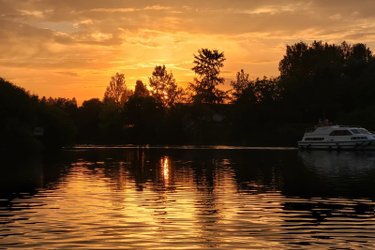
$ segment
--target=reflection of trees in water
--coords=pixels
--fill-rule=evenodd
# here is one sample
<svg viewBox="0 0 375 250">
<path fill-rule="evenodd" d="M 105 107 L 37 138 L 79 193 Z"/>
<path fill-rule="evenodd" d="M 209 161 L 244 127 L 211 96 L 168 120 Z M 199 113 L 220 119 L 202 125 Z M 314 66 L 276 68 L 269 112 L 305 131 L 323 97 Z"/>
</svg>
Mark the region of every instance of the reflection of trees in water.
<svg viewBox="0 0 375 250">
<path fill-rule="evenodd" d="M 285 195 L 312 196 L 324 196 L 330 194 L 334 195 L 350 185 L 344 185 L 347 181 L 358 185 L 353 187 L 353 194 L 366 188 L 363 183 L 370 184 L 374 171 L 372 165 L 375 157 L 366 153 L 340 152 L 312 152 L 278 151 L 205 150 L 185 150 L 151 149 L 138 148 L 134 149 L 104 150 L 81 152 L 76 156 L 82 161 L 90 163 L 87 168 L 103 168 L 104 174 L 116 184 L 110 187 L 120 190 L 127 184 L 133 183 L 138 191 L 142 191 L 146 186 L 154 191 L 167 190 L 173 191 L 175 183 L 192 179 L 200 193 L 215 194 L 215 189 L 220 178 L 220 173 L 224 173 L 221 162 L 225 158 L 231 162 L 227 166 L 234 174 L 233 179 L 236 183 L 237 190 L 241 192 L 258 193 L 281 190 Z M 361 188 L 355 191 L 355 187 Z M 167 177 L 164 172 L 168 171 Z"/>
<path fill-rule="evenodd" d="M 283 194 L 286 196 L 283 203 L 283 208 L 289 215 L 284 221 L 283 226 L 287 233 L 293 233 L 291 229 L 295 226 L 311 234 L 311 238 L 307 237 L 304 242 L 296 239 L 290 239 L 290 244 L 299 244 L 313 242 L 318 238 L 332 242 L 333 237 L 331 235 L 333 231 L 337 233 L 344 232 L 354 237 L 360 232 L 356 229 L 358 225 L 362 225 L 360 230 L 373 230 L 365 222 L 374 218 L 374 210 L 375 206 L 372 200 L 375 197 L 373 191 L 375 187 L 373 180 L 375 176 L 375 169 L 374 158 L 375 154 L 367 152 L 338 152 L 312 151 L 310 152 L 298 152 L 297 157 L 294 161 L 294 165 L 290 165 L 288 170 L 283 173 L 284 179 Z"/>
<path fill-rule="evenodd" d="M 205 204 L 215 203 L 215 188 L 223 175 L 228 173 L 225 171 L 221 171 L 224 165 L 234 174 L 233 179 L 236 183 L 238 190 L 245 191 L 263 192 L 269 190 L 278 190 L 283 183 L 283 165 L 289 163 L 285 161 L 285 152 L 240 151 L 232 150 L 181 150 L 145 149 L 139 148 L 137 149 L 99 151 L 94 153 L 90 152 L 84 153 L 81 160 L 89 162 L 104 162 L 105 165 L 91 164 L 89 168 L 103 167 L 105 175 L 113 180 L 116 184 L 116 188 L 121 189 L 125 180 L 129 182 L 134 182 L 138 191 L 142 191 L 146 184 L 150 187 L 157 191 L 163 188 L 173 188 L 175 181 L 193 180 L 197 188 L 197 191 L 209 197 Z M 169 166 L 168 173 L 168 177 L 165 176 L 166 166 Z M 223 158 L 230 162 L 227 164 L 222 164 Z"/>
<path fill-rule="evenodd" d="M 237 182 L 238 190 L 250 193 L 261 193 L 269 191 L 279 191 L 283 183 L 283 178 L 282 173 L 284 165 L 287 164 L 286 160 L 290 154 L 290 152 L 264 151 L 250 151 L 248 152 L 240 152 L 235 155 L 233 162 L 236 175 L 235 179 Z"/>
<path fill-rule="evenodd" d="M 356 175 L 361 174 L 375 168 L 375 152 L 347 151 L 338 152 L 334 151 L 333 152 L 321 151 L 312 151 L 310 152 L 299 152 L 299 157 L 302 159 L 305 166 L 312 169 L 317 172 L 323 174 L 331 175 L 344 174 L 350 173 L 352 175 Z"/>
<path fill-rule="evenodd" d="M 320 197 L 305 199 L 297 198 L 292 198 L 284 199 L 283 207 L 284 213 L 289 215 L 285 217 L 281 226 L 284 237 L 284 241 L 291 245 L 297 246 L 306 245 L 316 245 L 318 240 L 321 247 L 333 244 L 337 247 L 340 243 L 348 249 L 355 249 L 360 248 L 357 242 L 361 242 L 360 246 L 373 246 L 374 230 L 372 221 L 374 220 L 374 211 L 375 205 L 371 200 L 367 199 L 333 198 L 320 198 Z M 297 237 L 290 237 L 297 232 Z"/>
<path fill-rule="evenodd" d="M 14 158 L 10 159 L 6 159 L 1 163 L 2 167 L 0 170 L 0 206 L 1 210 L 0 217 L 0 224 L 7 224 L 12 222 L 12 217 L 7 215 L 6 210 L 21 210 L 28 209 L 28 206 L 16 205 L 12 202 L 14 198 L 29 198 L 36 194 L 38 188 L 43 187 L 44 181 L 42 160 L 35 158 L 25 160 Z"/>
<path fill-rule="evenodd" d="M 0 171 L 0 205 L 1 211 L 0 220 L 0 224 L 4 224 L 13 223 L 13 217 L 9 216 L 13 211 L 17 211 L 28 210 L 33 209 L 34 206 L 40 206 L 45 205 L 36 201 L 29 204 L 22 202 L 23 199 L 30 199 L 37 194 L 41 188 L 54 189 L 58 186 L 61 179 L 65 176 L 67 172 L 64 166 L 61 162 L 55 160 L 51 160 L 51 156 L 47 156 L 43 159 L 37 156 L 24 158 L 24 156 L 18 158 L 15 154 L 10 157 L 6 157 L 2 159 Z M 52 158 L 55 158 L 59 156 L 53 155 Z M 18 203 L 17 198 L 18 199 L 22 200 Z"/>
<path fill-rule="evenodd" d="M 224 188 L 220 185 L 228 179 L 233 180 L 233 176 L 228 176 L 228 169 L 223 169 L 224 165 L 220 154 L 209 151 L 202 152 L 185 150 L 182 151 L 164 150 L 133 149 L 124 151 L 120 154 L 107 156 L 103 166 L 95 165 L 91 165 L 91 167 L 102 167 L 104 175 L 116 183 L 115 187 L 124 189 L 129 188 L 134 189 L 140 193 L 136 201 L 139 206 L 152 210 L 153 218 L 160 223 L 170 223 L 177 216 L 193 216 L 195 222 L 189 227 L 198 227 L 197 233 L 202 234 L 201 237 L 207 240 L 209 244 L 216 242 L 220 242 L 220 232 L 214 229 L 224 216 L 222 210 L 226 202 L 222 197 L 218 198 L 217 192 L 222 193 Z M 181 192 L 189 196 L 180 198 L 185 200 L 185 205 L 181 205 L 179 198 L 174 196 Z M 121 200 L 117 200 L 116 203 L 125 202 L 126 193 Z M 175 190 L 184 186 L 184 190 Z M 232 190 L 235 185 L 230 183 Z M 129 185 L 120 187 L 125 183 Z"/>
<path fill-rule="evenodd" d="M 62 157 L 43 163 L 34 164 L 33 162 L 21 163 L 21 165 L 36 166 L 25 168 L 25 170 L 2 174 L 3 179 L 15 183 L 23 178 L 34 181 L 42 180 L 40 185 L 55 185 L 57 179 L 63 178 L 71 163 L 80 162 L 95 175 L 95 171 L 100 170 L 111 182 L 110 188 L 114 190 L 123 190 L 134 185 L 137 191 L 142 191 L 145 187 L 156 192 L 167 191 L 174 192 L 176 182 L 193 181 L 202 204 L 214 207 L 217 199 L 215 190 L 220 183 L 221 175 L 227 175 L 228 170 L 233 174 L 232 178 L 235 182 L 239 192 L 258 193 L 281 190 L 285 195 L 295 195 L 303 197 L 320 196 L 335 196 L 339 195 L 359 197 L 364 196 L 374 196 L 371 192 L 375 186 L 373 180 L 375 176 L 375 153 L 357 152 L 329 152 L 263 151 L 219 150 L 177 150 L 136 148 L 134 149 L 126 149 L 110 150 L 102 149 L 77 152 L 66 152 Z M 39 170 L 40 177 L 36 177 L 34 172 L 25 173 L 29 171 Z M 230 164 L 222 164 L 223 159 L 227 159 Z M 228 168 L 223 170 L 224 165 Z"/>
<path fill-rule="evenodd" d="M 29 157 L 24 158 L 24 156 L 13 155 L 8 158 L 3 158 L 0 170 L 0 195 L 3 197 L 11 195 L 15 197 L 21 193 L 35 194 L 38 188 L 46 187 L 51 189 L 55 188 L 60 178 L 64 177 L 68 170 L 66 166 L 66 162 L 61 161 L 60 155 L 47 155 L 43 158 L 39 156 Z"/>
<path fill-rule="evenodd" d="M 304 196 L 311 197 L 311 196 L 326 197 L 375 197 L 373 192 L 375 185 L 373 181 L 375 177 L 375 154 L 370 152 L 337 152 L 314 151 L 310 152 L 299 152 L 295 168 L 297 175 L 288 176 L 287 186 L 285 190 L 285 194 Z"/>
<path fill-rule="evenodd" d="M 202 234 L 199 236 L 207 240 L 210 247 L 215 247 L 215 244 L 218 240 L 219 234 L 217 230 L 213 230 L 217 224 L 220 220 L 221 212 L 218 202 L 219 202 L 215 191 L 215 186 L 217 179 L 217 165 L 215 160 L 205 159 L 200 159 L 193 161 L 192 166 L 194 170 L 193 175 L 194 182 L 196 187 L 197 194 L 194 202 L 194 206 L 196 209 L 195 217 L 197 220 L 197 224 L 202 226 L 200 234 Z"/>
<path fill-rule="evenodd" d="M 277 174 L 283 197 L 280 204 L 282 209 L 282 221 L 280 229 L 284 241 L 291 245 L 297 246 L 315 244 L 318 238 L 321 244 L 331 244 L 335 242 L 345 242 L 349 239 L 345 236 L 356 238 L 364 232 L 368 235 L 372 235 L 373 229 L 371 223 L 366 223 L 374 218 L 374 210 L 375 206 L 372 200 L 374 187 L 373 181 L 374 173 L 373 154 L 362 152 L 332 152 L 314 151 L 312 152 L 295 152 L 281 156 Z M 297 232 L 298 236 L 292 236 Z M 353 246 L 348 243 L 347 247 Z"/>
<path fill-rule="evenodd" d="M 14 193 L 21 192 L 35 193 L 35 189 L 43 186 L 43 167 L 41 159 L 35 159 L 23 160 L 15 158 L 14 159 L 7 161 L 1 163 L 2 166 L 0 176 L 0 194 L 10 194 Z"/>
<path fill-rule="evenodd" d="M 35 162 L 35 167 L 41 171 L 26 175 L 38 178 L 43 174 L 43 183 L 34 185 L 33 190 L 39 187 L 46 186 L 67 191 L 66 197 L 76 196 L 73 200 L 81 195 L 82 201 L 93 207 L 98 206 L 112 212 L 118 224 L 135 223 L 146 226 L 160 237 L 157 241 L 170 243 L 173 239 L 181 239 L 186 236 L 186 240 L 199 239 L 208 248 L 224 248 L 233 237 L 272 242 L 283 237 L 285 241 L 298 244 L 314 241 L 311 235 L 315 232 L 317 237 L 329 237 L 329 228 L 345 231 L 345 225 L 340 229 L 338 223 L 347 221 L 362 222 L 374 219 L 374 204 L 368 199 L 351 199 L 366 196 L 374 189 L 373 178 L 372 155 L 367 153 L 362 154 L 309 152 L 284 151 L 198 150 L 136 149 L 101 149 L 76 152 L 66 152 L 62 160 L 56 160 L 45 163 Z M 296 227 L 302 234 L 294 239 L 290 234 L 296 232 Z M 94 200 L 104 204 L 89 203 Z M 374 229 L 368 228 L 369 233 Z M 171 236 L 172 231 L 177 233 Z"/>
</svg>

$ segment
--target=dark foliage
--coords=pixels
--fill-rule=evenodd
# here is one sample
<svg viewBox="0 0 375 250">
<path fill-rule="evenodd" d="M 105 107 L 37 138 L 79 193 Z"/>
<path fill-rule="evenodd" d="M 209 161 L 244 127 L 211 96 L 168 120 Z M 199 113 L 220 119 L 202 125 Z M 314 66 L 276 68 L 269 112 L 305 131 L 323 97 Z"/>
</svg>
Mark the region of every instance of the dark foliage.
<svg viewBox="0 0 375 250">
<path fill-rule="evenodd" d="M 193 83 L 190 84 L 190 88 L 191 88 L 193 92 L 192 101 L 198 104 L 203 103 L 212 104 L 223 103 L 227 94 L 223 91 L 217 88 L 217 85 L 224 83 L 224 78 L 220 77 L 220 71 L 224 64 L 225 58 L 224 53 L 217 50 L 202 49 L 198 51 L 198 55 L 194 55 L 194 63 L 195 65 L 192 69 L 196 74 L 198 76 Z"/>
<path fill-rule="evenodd" d="M 150 86 L 152 90 L 151 95 L 157 100 L 166 108 L 170 108 L 174 106 L 178 102 L 181 97 L 182 93 L 182 89 L 178 87 L 175 79 L 174 78 L 172 73 L 168 73 L 166 69 L 165 65 L 161 66 L 157 66 L 155 67 L 151 77 L 149 79 Z"/>
<path fill-rule="evenodd" d="M 77 139 L 78 143 L 99 143 L 101 140 L 101 132 L 100 128 L 101 120 L 101 113 L 103 112 L 103 108 L 104 104 L 97 98 L 94 98 L 83 102 L 81 106 L 78 111 L 79 115 L 78 115 L 76 120 L 78 129 L 78 137 Z"/>
<path fill-rule="evenodd" d="M 198 76 L 190 86 L 191 93 L 191 102 L 177 102 L 177 95 L 183 92 L 178 89 L 172 74 L 167 72 L 165 66 L 156 66 L 150 81 L 151 93 L 142 81 L 138 80 L 134 92 L 128 90 L 124 87 L 125 76 L 117 74 L 111 81 L 112 87 L 119 86 L 114 96 L 107 94 L 103 100 L 91 99 L 84 102 L 81 107 L 77 107 L 75 99 L 53 98 L 47 99 L 29 95 L 26 91 L 0 78 L 0 143 L 1 151 L 24 148 L 54 149 L 75 143 L 133 144 L 228 144 L 251 145 L 294 145 L 307 126 L 311 126 L 320 119 L 328 119 L 335 123 L 349 123 L 360 124 L 371 130 L 375 130 L 375 61 L 370 49 L 364 44 L 350 45 L 344 42 L 338 45 L 314 41 L 311 45 L 301 42 L 287 46 L 285 55 L 279 64 L 280 76 L 276 78 L 258 78 L 252 80 L 244 70 L 240 70 L 232 84 L 230 103 L 223 104 L 224 100 L 229 98 L 228 93 L 216 88 L 225 80 L 219 75 L 225 59 L 223 53 L 216 50 L 202 49 L 194 58 L 195 66 L 193 70 Z"/>
<path fill-rule="evenodd" d="M 310 45 L 301 42 L 292 46 L 287 46 L 286 54 L 280 63 L 280 86 L 283 88 L 284 108 L 287 112 L 287 116 L 289 120 L 311 122 L 316 121 L 320 118 L 328 118 L 332 120 L 339 120 L 339 112 L 350 112 L 355 109 L 367 106 L 372 105 L 374 99 L 369 97 L 367 93 L 371 93 L 374 89 L 372 81 L 374 74 L 371 70 L 374 66 L 374 60 L 370 51 L 364 44 L 349 45 L 345 42 L 340 45 L 329 44 L 320 42 L 314 42 Z"/>
<path fill-rule="evenodd" d="M 163 123 L 163 115 L 164 115 L 162 103 L 155 98 L 151 96 L 145 95 L 138 95 L 134 94 L 124 106 L 124 116 L 126 119 L 126 124 L 128 137 L 128 141 L 132 143 L 142 144 L 149 143 L 156 143 L 160 137 L 160 128 Z M 138 93 L 137 91 L 134 93 Z"/>
<path fill-rule="evenodd" d="M 53 101 L 51 98 L 48 102 L 44 97 L 41 101 L 36 96 L 32 96 L 22 89 L 3 79 L 0 79 L 0 151 L 10 153 L 33 153 L 44 150 L 53 150 L 62 146 L 74 143 L 75 127 L 73 120 L 63 108 L 69 109 L 73 112 L 74 107 L 69 106 L 61 99 Z"/>
</svg>

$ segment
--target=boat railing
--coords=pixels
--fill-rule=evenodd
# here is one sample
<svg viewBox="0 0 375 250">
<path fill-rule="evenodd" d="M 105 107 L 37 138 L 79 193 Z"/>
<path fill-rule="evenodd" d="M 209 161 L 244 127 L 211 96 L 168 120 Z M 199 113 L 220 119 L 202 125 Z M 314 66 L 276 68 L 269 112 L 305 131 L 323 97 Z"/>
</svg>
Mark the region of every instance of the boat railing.
<svg viewBox="0 0 375 250">
<path fill-rule="evenodd" d="M 327 124 L 317 124 L 312 127 L 308 127 L 305 129 L 305 133 L 312 132 L 313 132 L 318 128 L 322 128 L 327 127 L 338 126 L 339 128 L 339 125 Z"/>
<path fill-rule="evenodd" d="M 318 124 L 312 127 L 309 127 L 305 129 L 305 133 L 312 132 L 316 130 L 317 128 L 328 127 L 334 127 L 345 128 L 343 127 L 350 128 L 364 128 L 360 125 L 344 125 L 328 124 Z M 375 132 L 375 131 L 371 131 L 370 133 L 374 134 Z"/>
</svg>

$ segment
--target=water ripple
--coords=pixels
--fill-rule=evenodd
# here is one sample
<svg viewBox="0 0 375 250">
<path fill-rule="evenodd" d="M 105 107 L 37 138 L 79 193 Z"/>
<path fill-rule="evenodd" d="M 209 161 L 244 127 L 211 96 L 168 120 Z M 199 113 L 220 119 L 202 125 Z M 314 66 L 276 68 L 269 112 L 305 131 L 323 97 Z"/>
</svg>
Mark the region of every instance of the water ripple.
<svg viewBox="0 0 375 250">
<path fill-rule="evenodd" d="M 337 196 L 322 190 L 311 181 L 321 179 L 322 170 L 311 165 L 311 155 L 307 165 L 303 165 L 295 152 L 283 153 L 257 153 L 245 157 L 235 153 L 227 154 L 220 149 L 222 153 L 200 154 L 190 152 L 165 154 L 165 150 L 153 152 L 121 151 L 121 155 L 96 155 L 93 159 L 79 151 L 79 157 L 63 164 L 64 171 L 60 171 L 57 178 L 27 193 L 19 192 L 10 198 L 0 197 L 0 248 L 89 249 L 255 249 L 263 248 L 284 249 L 317 248 L 370 248 L 375 242 L 375 203 L 371 197 L 346 195 L 349 185 L 337 190 Z M 359 175 L 352 175 L 350 185 L 359 183 L 359 178 L 370 178 L 373 168 L 366 166 L 370 173 L 365 175 L 362 168 Z M 324 176 L 326 183 L 334 182 L 339 175 L 338 183 L 343 183 L 342 173 Z M 357 190 L 365 190 L 362 185 Z M 319 191 L 321 195 L 313 195 Z M 295 172 L 299 175 L 293 178 Z"/>
</svg>

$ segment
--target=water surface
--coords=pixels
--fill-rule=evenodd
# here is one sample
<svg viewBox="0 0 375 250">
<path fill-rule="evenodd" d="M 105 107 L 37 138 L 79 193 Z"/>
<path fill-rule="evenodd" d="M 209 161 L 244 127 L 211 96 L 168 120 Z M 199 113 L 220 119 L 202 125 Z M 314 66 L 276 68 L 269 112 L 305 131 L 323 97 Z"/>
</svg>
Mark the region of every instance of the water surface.
<svg viewBox="0 0 375 250">
<path fill-rule="evenodd" d="M 20 161 L 15 159 L 2 164 L 0 191 L 0 248 L 108 249 L 242 249 L 277 248 L 281 249 L 322 248 L 371 248 L 375 242 L 375 191 L 375 153 L 357 152 L 302 152 L 289 148 L 181 147 L 92 147 L 85 146 L 66 151 L 52 159 Z"/>
</svg>

